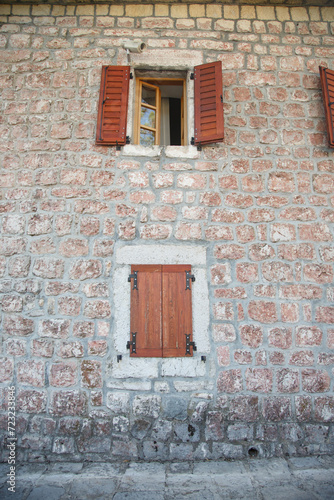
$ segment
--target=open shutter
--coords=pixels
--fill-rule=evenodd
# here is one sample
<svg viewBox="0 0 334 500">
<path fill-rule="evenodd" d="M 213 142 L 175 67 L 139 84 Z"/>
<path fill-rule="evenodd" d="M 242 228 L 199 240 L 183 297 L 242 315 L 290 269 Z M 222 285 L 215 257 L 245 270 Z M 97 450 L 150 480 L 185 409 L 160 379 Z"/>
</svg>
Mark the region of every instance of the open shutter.
<svg viewBox="0 0 334 500">
<path fill-rule="evenodd" d="M 162 327 L 161 322 L 162 312 L 161 289 L 161 281 L 162 277 L 161 270 L 162 265 L 132 265 L 131 269 L 131 273 L 137 272 L 137 288 L 131 287 L 131 306 L 130 329 L 132 339 L 135 332 L 136 347 L 134 352 L 132 347 L 130 350 L 130 356 L 135 357 L 162 357 Z"/>
<path fill-rule="evenodd" d="M 319 68 L 324 102 L 326 121 L 328 137 L 329 146 L 334 148 L 334 71 L 320 66 Z"/>
<path fill-rule="evenodd" d="M 126 130 L 128 103 L 129 85 L 130 67 L 126 66 L 103 66 L 102 71 L 98 112 L 97 130 L 96 143 L 104 145 L 124 145 L 126 142 Z"/>
<path fill-rule="evenodd" d="M 186 271 L 191 271 L 191 266 L 177 265 L 162 265 L 162 301 L 163 353 L 163 357 L 175 357 L 186 356 L 186 335 L 190 335 L 189 339 L 192 341 L 192 312 L 191 297 L 192 295 L 190 282 L 189 284 L 190 288 L 186 290 Z"/>
<path fill-rule="evenodd" d="M 223 95 L 222 84 L 222 65 L 221 61 L 201 65 L 194 68 L 195 126 L 195 145 L 212 143 L 222 141 L 224 137 Z"/>
</svg>

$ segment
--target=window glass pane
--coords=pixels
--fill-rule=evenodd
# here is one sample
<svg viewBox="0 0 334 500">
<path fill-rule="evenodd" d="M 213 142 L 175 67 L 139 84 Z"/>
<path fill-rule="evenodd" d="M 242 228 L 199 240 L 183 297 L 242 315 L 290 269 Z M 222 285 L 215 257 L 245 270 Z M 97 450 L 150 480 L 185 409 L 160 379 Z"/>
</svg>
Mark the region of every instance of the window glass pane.
<svg viewBox="0 0 334 500">
<path fill-rule="evenodd" d="M 154 132 L 143 129 L 140 129 L 140 145 L 146 146 L 149 147 L 154 145 L 155 143 L 155 134 Z"/>
<path fill-rule="evenodd" d="M 146 87 L 143 84 L 142 89 L 142 103 L 144 103 L 152 106 L 156 106 L 156 91 L 153 89 Z"/>
<path fill-rule="evenodd" d="M 155 128 L 155 118 L 156 114 L 155 110 L 152 110 L 148 108 L 142 107 L 141 108 L 141 119 L 140 124 L 143 126 L 147 126 L 153 128 Z"/>
</svg>

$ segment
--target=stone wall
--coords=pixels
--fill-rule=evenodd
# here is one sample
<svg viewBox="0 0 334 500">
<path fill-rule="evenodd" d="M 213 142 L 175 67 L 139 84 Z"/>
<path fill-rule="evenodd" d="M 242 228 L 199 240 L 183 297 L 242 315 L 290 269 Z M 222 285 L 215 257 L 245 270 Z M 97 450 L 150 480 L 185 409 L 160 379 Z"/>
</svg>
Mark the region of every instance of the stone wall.
<svg viewBox="0 0 334 500">
<path fill-rule="evenodd" d="M 319 64 L 334 69 L 334 8 L 203 4 L 109 4 L 92 5 L 4 4 L 0 6 L 1 165 L 0 180 L 0 275 L 1 324 L 0 393 L 2 397 L 1 450 L 7 449 L 7 393 L 15 385 L 19 460 L 79 460 L 242 458 L 252 447 L 261 455 L 332 453 L 334 411 L 333 384 L 334 345 L 333 152 L 328 148 L 318 68 Z M 202 149 L 177 147 L 143 151 L 131 145 L 121 149 L 94 145 L 101 65 L 125 64 L 124 39 L 142 38 L 148 51 L 130 57 L 134 67 L 157 59 L 160 65 L 187 59 L 201 62 L 222 61 L 225 111 L 225 141 Z M 138 247 L 161 246 L 163 255 L 176 248 L 204 251 L 206 260 L 201 269 L 206 280 L 209 323 L 208 346 L 193 355 L 194 367 L 172 360 L 142 362 L 142 370 L 129 369 L 129 353 L 118 350 L 115 296 L 122 284 L 114 279 L 119 269 L 126 276 L 128 262 L 116 259 L 132 246 L 134 262 Z M 122 294 L 131 293 L 125 279 Z"/>
</svg>

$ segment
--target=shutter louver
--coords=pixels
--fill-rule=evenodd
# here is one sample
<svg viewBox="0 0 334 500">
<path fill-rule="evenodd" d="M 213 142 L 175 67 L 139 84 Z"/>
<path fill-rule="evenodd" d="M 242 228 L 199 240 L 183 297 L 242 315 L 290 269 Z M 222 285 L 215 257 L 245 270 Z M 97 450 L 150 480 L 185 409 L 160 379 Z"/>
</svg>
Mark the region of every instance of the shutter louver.
<svg viewBox="0 0 334 500">
<path fill-rule="evenodd" d="M 323 95 L 325 112 L 328 137 L 329 146 L 334 148 L 334 71 L 320 66 L 319 69 L 320 73 L 320 77 Z"/>
<path fill-rule="evenodd" d="M 130 352 L 130 357 L 162 357 L 162 329 L 161 320 L 162 314 L 161 291 L 161 281 L 162 277 L 161 270 L 161 265 L 132 265 L 131 272 L 137 271 L 137 289 L 131 288 L 131 306 L 130 329 L 130 333 L 136 333 L 136 353 Z"/>
<path fill-rule="evenodd" d="M 96 143 L 104 145 L 122 145 L 126 144 L 126 130 L 128 103 L 129 85 L 130 67 L 126 66 L 103 66 L 102 71 L 98 111 L 97 128 Z"/>
<path fill-rule="evenodd" d="M 186 335 L 190 335 L 190 340 L 192 340 L 192 316 L 191 289 L 186 290 L 186 272 L 191 270 L 191 266 L 175 265 L 162 265 L 162 298 L 163 320 L 163 357 L 186 357 Z"/>
<path fill-rule="evenodd" d="M 222 65 L 220 61 L 210 63 L 194 67 L 195 109 L 195 145 L 214 143 L 223 140 L 224 136 L 223 94 L 222 85 Z"/>
</svg>

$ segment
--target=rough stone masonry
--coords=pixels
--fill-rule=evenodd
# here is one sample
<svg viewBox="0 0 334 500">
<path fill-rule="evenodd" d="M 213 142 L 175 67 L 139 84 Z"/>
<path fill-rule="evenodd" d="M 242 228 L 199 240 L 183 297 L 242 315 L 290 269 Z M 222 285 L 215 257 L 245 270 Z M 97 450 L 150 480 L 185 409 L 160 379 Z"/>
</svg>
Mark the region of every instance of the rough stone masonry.
<svg viewBox="0 0 334 500">
<path fill-rule="evenodd" d="M 265 456 L 332 454 L 334 450 L 334 401 L 333 392 L 334 338 L 333 234 L 334 174 L 333 150 L 328 147 L 318 65 L 334 69 L 334 9 L 329 1 L 313 1 L 288 6 L 271 3 L 163 3 L 97 2 L 1 3 L 0 8 L 1 167 L 0 176 L 0 279 L 1 323 L 0 372 L 2 460 L 7 460 L 7 393 L 15 385 L 17 460 L 33 461 L 146 459 L 151 460 L 242 458 L 250 453 Z M 178 69 L 214 61 L 222 61 L 225 132 L 224 141 L 198 149 L 194 146 L 142 148 L 131 144 L 120 149 L 95 145 L 97 110 L 102 65 L 127 64 L 123 41 L 141 39 L 148 48 L 141 54 L 130 54 L 132 68 L 154 65 Z M 207 326 L 197 328 L 202 347 L 191 359 L 130 359 L 118 330 L 128 323 L 129 309 L 119 318 L 117 305 L 129 300 L 128 272 L 140 249 L 148 260 L 155 258 L 167 259 L 190 252 L 206 291 L 196 309 L 208 317 Z"/>
</svg>

